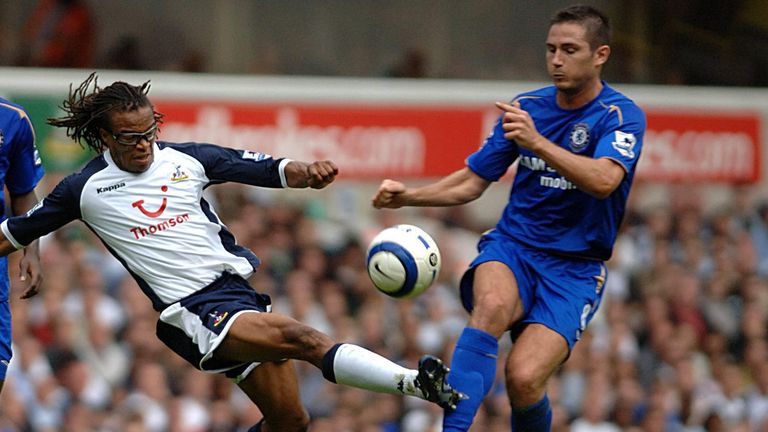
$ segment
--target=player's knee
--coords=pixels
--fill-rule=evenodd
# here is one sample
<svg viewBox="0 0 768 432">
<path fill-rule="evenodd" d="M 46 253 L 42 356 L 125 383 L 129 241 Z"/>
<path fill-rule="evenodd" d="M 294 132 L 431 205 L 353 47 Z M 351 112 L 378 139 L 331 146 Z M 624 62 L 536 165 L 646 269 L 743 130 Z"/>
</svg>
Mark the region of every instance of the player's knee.
<svg viewBox="0 0 768 432">
<path fill-rule="evenodd" d="M 322 357 L 333 345 L 333 340 L 327 335 L 309 326 L 297 322 L 295 325 L 288 326 L 281 329 L 282 335 L 285 342 L 298 349 L 301 354 L 299 358 L 313 362 L 319 361 Z"/>
<path fill-rule="evenodd" d="M 542 372 L 536 364 L 532 362 L 518 363 L 508 362 L 505 367 L 506 384 L 511 393 L 515 395 L 528 395 L 541 393 L 545 387 L 548 375 Z"/>
<path fill-rule="evenodd" d="M 478 328 L 487 329 L 498 327 L 502 331 L 507 329 L 511 323 L 513 318 L 513 309 L 509 302 L 502 298 L 490 295 L 478 296 L 475 300 L 471 318 L 471 325 Z"/>
</svg>

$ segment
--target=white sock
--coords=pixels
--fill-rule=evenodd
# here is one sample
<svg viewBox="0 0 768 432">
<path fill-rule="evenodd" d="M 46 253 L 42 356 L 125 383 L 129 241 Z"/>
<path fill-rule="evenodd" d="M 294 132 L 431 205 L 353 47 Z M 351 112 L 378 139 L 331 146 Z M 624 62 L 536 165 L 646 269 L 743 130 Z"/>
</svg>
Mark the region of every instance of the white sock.
<svg viewBox="0 0 768 432">
<path fill-rule="evenodd" d="M 351 344 L 341 344 L 336 351 L 333 361 L 333 371 L 337 383 L 381 393 L 403 394 L 421 397 L 421 393 L 415 386 L 414 381 L 419 371 L 405 368 L 391 361 L 384 357 L 359 346 Z"/>
</svg>

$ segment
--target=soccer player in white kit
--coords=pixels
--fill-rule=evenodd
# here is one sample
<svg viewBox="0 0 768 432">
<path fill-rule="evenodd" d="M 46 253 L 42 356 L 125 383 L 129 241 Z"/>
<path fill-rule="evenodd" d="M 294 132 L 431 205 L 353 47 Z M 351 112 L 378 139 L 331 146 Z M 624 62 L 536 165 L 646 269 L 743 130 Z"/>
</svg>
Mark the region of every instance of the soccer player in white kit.
<svg viewBox="0 0 768 432">
<path fill-rule="evenodd" d="M 419 397 L 451 409 L 461 397 L 446 383 L 447 368 L 436 357 L 423 356 L 416 371 L 405 368 L 357 345 L 335 342 L 329 336 L 286 315 L 271 312 L 270 296 L 258 293 L 246 280 L 260 264 L 255 254 L 239 244 L 202 195 L 205 186 L 230 181 L 271 188 L 323 188 L 333 182 L 339 170 L 332 161 L 301 162 L 249 151 L 229 149 L 210 144 L 157 142 L 156 138 L 163 116 L 155 110 L 147 96 L 149 82 L 136 86 L 119 81 L 100 89 L 95 74 L 90 75 L 63 103 L 66 116 L 48 120 L 51 125 L 66 128 L 68 136 L 100 153 L 80 171 L 64 178 L 44 200 L 23 216 L 13 218 L 1 224 L 0 255 L 6 255 L 76 219 L 83 221 L 132 275 L 160 314 L 156 336 L 174 351 L 202 371 L 227 374 L 259 407 L 265 418 L 250 431 L 305 431 L 310 420 L 300 401 L 297 378 L 289 358 L 307 361 L 320 368 L 325 378 L 333 382 L 384 393 L 403 394 Z"/>
</svg>

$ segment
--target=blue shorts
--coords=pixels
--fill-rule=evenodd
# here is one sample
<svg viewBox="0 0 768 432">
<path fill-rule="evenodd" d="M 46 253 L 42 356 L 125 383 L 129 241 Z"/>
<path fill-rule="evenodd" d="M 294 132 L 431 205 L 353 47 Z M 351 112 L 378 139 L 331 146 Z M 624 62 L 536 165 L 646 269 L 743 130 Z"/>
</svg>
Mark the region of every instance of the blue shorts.
<svg viewBox="0 0 768 432">
<path fill-rule="evenodd" d="M 231 378 L 236 378 L 249 371 L 259 363 L 246 363 L 217 358 L 213 356 L 215 350 L 223 340 L 237 317 L 244 313 L 263 313 L 271 311 L 271 300 L 269 296 L 255 291 L 246 280 L 237 275 L 226 273 L 203 289 L 167 307 L 161 312 L 156 329 L 157 337 L 176 353 L 200 370 L 213 373 L 224 372 Z"/>
<path fill-rule="evenodd" d="M 12 356 L 11 345 L 12 340 L 11 321 L 11 314 L 9 300 L 9 291 L 8 262 L 6 257 L 0 257 L 0 380 L 5 380 L 9 364 Z"/>
<path fill-rule="evenodd" d="M 472 308 L 472 286 L 475 268 L 482 263 L 493 261 L 502 262 L 510 268 L 516 278 L 524 313 L 522 319 L 510 328 L 512 339 L 516 339 L 527 324 L 538 323 L 550 328 L 564 337 L 570 350 L 580 338 L 599 306 L 607 274 L 606 266 L 602 262 L 561 256 L 533 249 L 499 233 L 495 230 L 484 235 L 478 245 L 479 254 L 472 262 L 462 278 L 460 285 L 462 303 L 469 312 Z"/>
</svg>

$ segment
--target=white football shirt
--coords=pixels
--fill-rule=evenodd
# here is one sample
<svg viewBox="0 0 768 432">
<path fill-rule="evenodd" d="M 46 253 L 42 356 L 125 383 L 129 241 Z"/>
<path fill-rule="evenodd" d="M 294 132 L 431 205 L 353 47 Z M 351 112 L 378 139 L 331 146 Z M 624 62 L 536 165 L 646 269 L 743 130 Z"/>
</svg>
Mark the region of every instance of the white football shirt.
<svg viewBox="0 0 768 432">
<path fill-rule="evenodd" d="M 3 233 L 18 249 L 76 219 L 82 220 L 104 243 L 113 255 L 126 267 L 152 302 L 155 309 L 159 310 L 205 287 L 226 272 L 238 274 L 245 278 L 249 277 L 259 265 L 259 260 L 253 252 L 239 245 L 203 196 L 203 189 L 212 184 L 230 181 L 271 188 L 287 187 L 284 170 L 290 159 L 276 159 L 261 153 L 225 148 L 210 144 L 156 142 L 154 150 L 154 160 L 147 171 L 137 174 L 124 171 L 118 168 L 107 151 L 90 161 L 83 170 L 64 178 L 47 197 L 25 215 L 9 219 L 0 225 Z"/>
</svg>

